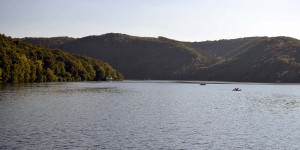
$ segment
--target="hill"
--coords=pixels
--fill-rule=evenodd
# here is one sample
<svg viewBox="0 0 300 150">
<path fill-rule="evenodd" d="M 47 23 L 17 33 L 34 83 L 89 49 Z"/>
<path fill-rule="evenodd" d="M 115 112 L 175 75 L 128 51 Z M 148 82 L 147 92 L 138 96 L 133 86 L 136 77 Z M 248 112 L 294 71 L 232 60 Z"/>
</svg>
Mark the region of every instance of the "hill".
<svg viewBox="0 0 300 150">
<path fill-rule="evenodd" d="M 297 39 L 286 37 L 252 37 L 233 39 L 226 39 L 214 41 L 192 42 L 183 42 L 170 39 L 163 37 L 153 38 L 130 36 L 128 35 L 111 33 L 98 36 L 90 36 L 73 40 L 68 42 L 64 42 L 58 47 L 66 52 L 78 53 L 104 60 L 110 63 L 125 74 L 129 79 L 170 79 L 199 80 L 232 81 L 263 82 L 300 82 L 298 72 L 300 72 L 299 64 L 300 56 L 300 43 Z"/>
<path fill-rule="evenodd" d="M 195 75 L 197 79 L 210 80 L 235 81 L 252 82 L 300 82 L 300 41 L 296 39 L 285 37 L 275 37 L 271 38 L 265 38 L 251 47 L 245 49 L 240 53 L 221 63 L 215 65 L 205 70 L 199 70 Z"/>
<path fill-rule="evenodd" d="M 72 55 L 57 49 L 51 49 L 30 44 L 17 39 L 13 39 L 4 35 L 0 34 L 0 82 L 3 83 L 31 82 L 36 82 L 69 81 L 86 81 L 103 80 L 104 77 L 110 76 L 117 80 L 122 80 L 122 74 L 118 72 L 114 69 L 108 64 L 99 60 L 96 60 L 89 57 L 78 55 Z"/>
<path fill-rule="evenodd" d="M 183 43 L 170 41 L 162 38 L 155 38 L 128 36 L 130 35 L 109 33 L 99 36 L 90 36 L 78 39 L 62 44 L 59 48 L 67 52 L 83 54 L 89 56 L 109 62 L 112 65 L 122 72 L 127 79 L 178 79 L 182 73 L 188 72 L 197 68 L 206 66 L 211 63 L 207 57 L 201 53 L 194 50 L 193 48 L 187 47 Z"/>
<path fill-rule="evenodd" d="M 187 45 L 197 50 L 199 50 L 207 52 L 214 55 L 214 56 L 223 58 L 227 57 L 228 58 L 232 57 L 243 52 L 247 49 L 253 46 L 258 44 L 268 38 L 266 37 L 246 37 L 248 38 L 229 39 L 218 40 L 214 41 L 194 42 L 186 42 Z"/>
</svg>

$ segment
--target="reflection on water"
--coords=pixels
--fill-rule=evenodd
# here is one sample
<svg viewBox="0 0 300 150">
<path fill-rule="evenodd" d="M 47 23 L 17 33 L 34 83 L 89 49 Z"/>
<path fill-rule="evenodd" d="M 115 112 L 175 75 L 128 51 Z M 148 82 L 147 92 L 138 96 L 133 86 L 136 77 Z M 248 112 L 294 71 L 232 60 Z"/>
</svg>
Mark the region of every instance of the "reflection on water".
<svg viewBox="0 0 300 150">
<path fill-rule="evenodd" d="M 64 94 L 79 93 L 91 93 L 89 92 L 93 93 L 95 92 L 98 93 L 113 92 L 117 91 L 116 90 L 116 88 L 108 87 L 99 88 L 101 87 L 97 88 L 86 88 L 70 89 L 62 89 L 62 90 L 60 89 L 55 92 Z"/>
<path fill-rule="evenodd" d="M 300 124 L 299 119 L 300 85 L 235 84 L 208 84 L 204 86 L 190 82 L 146 82 L 128 81 L 126 82 L 95 82 L 61 83 L 43 83 L 0 86 L 0 149 L 300 149 Z M 236 92 L 231 90 L 237 86 L 244 91 Z"/>
</svg>

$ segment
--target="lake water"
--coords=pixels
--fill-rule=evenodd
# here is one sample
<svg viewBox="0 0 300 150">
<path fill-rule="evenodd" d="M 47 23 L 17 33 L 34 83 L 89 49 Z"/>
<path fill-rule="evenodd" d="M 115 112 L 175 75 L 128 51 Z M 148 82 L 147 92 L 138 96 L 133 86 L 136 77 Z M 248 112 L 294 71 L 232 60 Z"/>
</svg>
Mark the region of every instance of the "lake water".
<svg viewBox="0 0 300 150">
<path fill-rule="evenodd" d="M 194 83 L 125 81 L 123 82 L 85 82 L 63 83 L 46 83 L 2 86 L 0 92 L 0 149 L 132 149 L 225 149 L 300 149 L 300 85 L 252 84 L 208 84 L 204 86 Z M 237 93 L 231 90 L 237 86 L 243 90 Z"/>
</svg>

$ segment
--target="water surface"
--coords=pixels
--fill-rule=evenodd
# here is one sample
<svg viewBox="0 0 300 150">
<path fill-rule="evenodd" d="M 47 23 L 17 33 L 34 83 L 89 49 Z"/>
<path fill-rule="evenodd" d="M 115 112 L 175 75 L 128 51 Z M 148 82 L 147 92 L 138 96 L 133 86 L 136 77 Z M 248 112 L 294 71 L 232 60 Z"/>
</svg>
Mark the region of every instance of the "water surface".
<svg viewBox="0 0 300 150">
<path fill-rule="evenodd" d="M 45 83 L 1 86 L 0 95 L 0 149 L 300 149 L 300 85 L 250 84 L 208 84 L 204 86 L 194 83 L 162 82 L 145 82 L 125 81 L 123 82 L 86 82 L 64 83 Z M 231 91 L 236 87 L 242 88 L 241 92 Z"/>
</svg>

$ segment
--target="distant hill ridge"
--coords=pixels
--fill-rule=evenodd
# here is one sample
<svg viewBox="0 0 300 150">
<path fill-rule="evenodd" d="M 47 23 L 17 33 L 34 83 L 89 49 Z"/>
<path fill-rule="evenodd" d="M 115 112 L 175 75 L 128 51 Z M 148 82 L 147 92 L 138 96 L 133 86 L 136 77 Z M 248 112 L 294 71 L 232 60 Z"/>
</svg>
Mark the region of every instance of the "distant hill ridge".
<svg viewBox="0 0 300 150">
<path fill-rule="evenodd" d="M 288 37 L 252 37 L 211 41 L 195 42 L 184 42 L 162 37 L 157 38 L 132 36 L 124 34 L 114 33 L 109 33 L 97 36 L 90 36 L 74 39 L 63 39 L 59 42 L 55 39 L 51 38 L 45 39 L 31 38 L 22 39 L 32 43 L 58 48 L 67 52 L 83 54 L 89 56 L 109 62 L 124 74 L 127 79 L 143 79 L 198 80 L 235 81 L 260 82 L 300 82 L 300 77 L 299 75 L 300 69 L 299 65 L 300 61 L 300 44 L 299 40 Z M 57 42 L 51 42 L 52 39 Z M 52 43 L 59 43 L 59 44 L 50 44 Z"/>
</svg>

